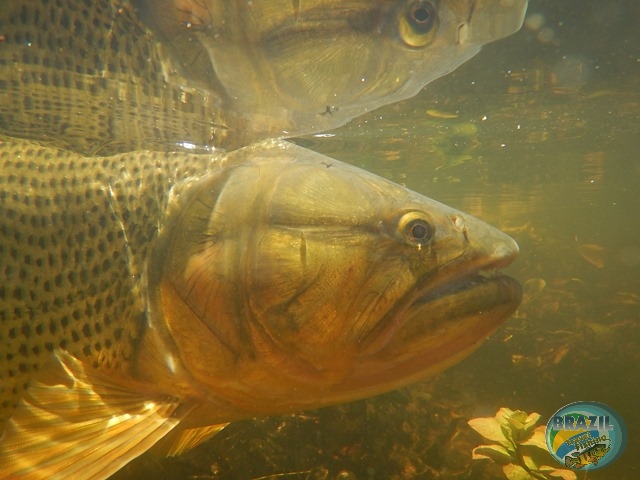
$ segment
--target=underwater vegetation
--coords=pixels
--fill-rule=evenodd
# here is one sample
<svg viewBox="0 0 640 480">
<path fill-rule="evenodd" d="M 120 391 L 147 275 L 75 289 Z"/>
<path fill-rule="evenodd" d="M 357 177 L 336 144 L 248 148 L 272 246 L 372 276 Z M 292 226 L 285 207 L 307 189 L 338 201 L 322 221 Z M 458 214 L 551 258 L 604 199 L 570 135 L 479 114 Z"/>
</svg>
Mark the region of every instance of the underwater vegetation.
<svg viewBox="0 0 640 480">
<path fill-rule="evenodd" d="M 490 443 L 473 448 L 472 459 L 477 460 L 488 459 L 502 466 L 505 477 L 510 480 L 550 480 L 554 479 L 573 480 L 577 478 L 574 472 L 549 465 L 556 462 L 547 450 L 545 438 L 545 425 L 536 426 L 541 417 L 538 413 L 527 414 L 527 412 L 501 407 L 494 417 L 482 417 L 469 420 L 468 424 Z"/>
</svg>

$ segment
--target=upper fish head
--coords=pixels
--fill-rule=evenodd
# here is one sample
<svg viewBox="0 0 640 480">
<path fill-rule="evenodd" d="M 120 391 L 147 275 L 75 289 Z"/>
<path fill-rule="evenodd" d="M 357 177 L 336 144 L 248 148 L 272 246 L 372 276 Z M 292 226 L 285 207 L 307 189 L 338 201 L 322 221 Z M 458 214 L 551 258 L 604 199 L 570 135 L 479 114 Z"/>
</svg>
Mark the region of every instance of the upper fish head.
<svg viewBox="0 0 640 480">
<path fill-rule="evenodd" d="M 515 259 L 519 248 L 509 236 L 479 220 L 370 173 L 296 146 L 276 142 L 231 153 L 243 161 L 198 183 L 185 194 L 168 220 L 157 258 L 158 311 L 176 349 L 171 364 L 180 363 L 209 395 L 235 407 L 239 416 L 286 412 L 332 404 L 381 393 L 436 373 L 468 355 L 516 309 L 522 296 L 519 282 L 495 272 Z"/>
<path fill-rule="evenodd" d="M 241 7 L 230 6 L 228 2 L 210 0 L 206 2 L 181 1 L 180 7 L 155 5 L 149 8 L 148 20 L 172 45 L 189 79 L 222 94 L 226 111 L 232 112 L 240 122 L 236 125 L 229 119 L 229 135 L 262 136 L 291 136 L 334 128 L 372 109 L 413 96 L 433 80 L 450 72 L 479 52 L 482 46 L 520 30 L 528 0 L 396 0 L 392 1 L 342 0 L 295 2 L 284 0 L 237 2 Z M 176 0 L 162 0 L 170 4 Z"/>
</svg>

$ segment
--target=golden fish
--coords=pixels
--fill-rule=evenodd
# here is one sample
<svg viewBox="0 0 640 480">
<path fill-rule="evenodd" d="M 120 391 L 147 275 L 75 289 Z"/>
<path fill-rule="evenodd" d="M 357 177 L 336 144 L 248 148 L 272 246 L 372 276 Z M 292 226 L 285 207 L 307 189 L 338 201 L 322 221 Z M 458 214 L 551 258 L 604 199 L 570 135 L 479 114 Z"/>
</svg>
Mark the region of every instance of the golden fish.
<svg viewBox="0 0 640 480">
<path fill-rule="evenodd" d="M 9 138 L 0 143 L 0 426 L 0 471 L 5 478 L 105 478 L 154 445 L 168 454 L 179 454 L 211 436 L 228 422 L 242 418 L 298 411 L 375 395 L 432 375 L 467 356 L 516 309 L 522 295 L 519 283 L 494 272 L 514 260 L 519 250 L 511 238 L 477 219 L 359 169 L 282 141 L 265 142 L 224 155 L 142 152 L 92 158 Z"/>
<path fill-rule="evenodd" d="M 609 445 L 601 443 L 603 444 L 596 444 L 585 450 L 568 455 L 565 456 L 565 466 L 570 468 L 579 469 L 592 464 L 597 467 L 599 461 L 610 451 L 611 447 Z"/>
<path fill-rule="evenodd" d="M 97 0 L 90 2 L 79 0 L 20 0 L 5 3 L 0 11 L 0 133 L 15 137 L 28 138 L 91 155 L 120 153 L 134 149 L 168 150 L 178 145 L 232 149 L 269 137 L 287 137 L 332 129 L 376 107 L 416 95 L 424 85 L 456 68 L 477 53 L 482 45 L 516 32 L 522 24 L 527 0 L 478 0 L 316 0 L 312 1 L 270 0 Z"/>
</svg>

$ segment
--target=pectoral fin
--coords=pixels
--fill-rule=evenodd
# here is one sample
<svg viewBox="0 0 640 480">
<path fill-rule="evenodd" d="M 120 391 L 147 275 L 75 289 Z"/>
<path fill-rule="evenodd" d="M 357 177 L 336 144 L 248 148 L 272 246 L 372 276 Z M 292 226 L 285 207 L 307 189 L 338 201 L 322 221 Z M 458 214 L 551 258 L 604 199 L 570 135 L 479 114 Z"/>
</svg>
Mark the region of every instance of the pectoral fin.
<svg viewBox="0 0 640 480">
<path fill-rule="evenodd" d="M 2 478 L 21 479 L 103 479 L 114 473 L 124 465 L 147 450 L 176 426 L 189 411 L 176 397 L 152 397 L 129 390 L 83 365 L 80 361 L 63 352 L 57 354 L 61 367 L 56 377 L 32 383 L 5 428 L 0 441 L 0 470 Z"/>
</svg>

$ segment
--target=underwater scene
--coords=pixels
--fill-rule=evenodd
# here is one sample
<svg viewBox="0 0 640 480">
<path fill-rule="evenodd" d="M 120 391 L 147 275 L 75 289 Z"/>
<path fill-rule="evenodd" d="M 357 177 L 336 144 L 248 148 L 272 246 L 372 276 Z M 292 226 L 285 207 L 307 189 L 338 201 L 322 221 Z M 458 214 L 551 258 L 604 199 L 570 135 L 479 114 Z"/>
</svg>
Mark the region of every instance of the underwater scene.
<svg viewBox="0 0 640 480">
<path fill-rule="evenodd" d="M 76 471 L 55 464 L 44 450 L 65 458 L 65 466 L 85 456 L 111 479 L 211 479 L 211 480 L 634 480 L 640 478 L 640 414 L 636 410 L 636 387 L 640 383 L 640 5 L 636 0 L 483 0 L 264 2 L 78 0 L 11 2 L 13 17 L 0 15 L 0 478 L 106 478 L 83 463 Z M 618 458 L 606 464 L 610 444 L 593 442 L 556 460 L 548 450 L 545 426 L 564 407 L 575 402 L 598 402 L 617 412 L 629 432 Z M 345 304 L 376 286 L 370 278 L 410 263 L 408 286 L 398 280 L 380 280 L 389 287 L 371 307 L 369 302 L 346 310 L 359 320 L 337 326 L 326 320 L 341 313 L 311 302 L 318 282 L 321 294 Z M 32 232 L 58 220 L 56 212 L 35 220 L 9 202 L 43 209 L 60 204 L 80 212 L 63 218 L 65 229 L 100 218 L 98 232 L 75 233 L 59 243 L 63 260 L 38 260 L 41 250 L 58 251 L 58 241 Z M 450 274 L 455 279 L 428 291 L 432 274 L 413 265 L 428 253 L 439 271 L 449 269 L 449 238 L 460 233 L 474 252 L 462 256 L 472 274 Z M 386 246 L 394 231 L 371 239 L 370 216 L 385 216 L 401 199 L 413 206 L 406 223 L 404 209 L 398 223 L 410 234 L 411 253 Z M 153 316 L 215 319 L 251 309 L 250 321 L 287 311 L 271 323 L 245 330 L 232 323 L 200 330 L 189 322 L 183 329 Z M 366 327 L 364 317 L 386 307 L 393 322 L 443 316 L 438 325 L 411 329 L 396 341 L 380 322 Z M 25 44 L 29 31 L 13 35 L 13 23 L 38 25 L 38 42 L 54 44 L 57 54 L 47 60 L 25 52 L 16 60 L 12 44 Z M 86 65 L 66 56 L 43 11 L 80 32 L 77 47 Z M 117 34 L 122 23 L 103 24 L 99 13 L 89 24 L 107 40 L 63 13 L 72 5 L 81 19 L 112 8 L 119 15 L 143 19 Z M 248 336 L 257 350 L 249 356 L 275 359 L 266 373 L 240 364 Z M 232 225 L 252 242 L 243 225 L 270 232 L 261 242 L 236 245 L 224 231 Z M 97 69 L 81 37 L 121 53 Z M 209 271 L 187 254 L 202 257 L 226 273 L 214 288 L 198 282 Z M 458 336 L 426 360 L 421 335 Z M 200 360 L 217 348 L 204 341 L 211 330 L 234 359 Z M 75 429 L 74 416 L 90 420 L 122 413 L 118 421 L 97 422 L 88 434 Z M 253 20 L 238 30 L 235 6 L 254 3 Z M 57 202 L 56 189 L 90 185 L 90 193 Z M 458 28 L 458 44 L 467 36 L 472 47 L 455 51 L 442 32 Z M 301 178 L 282 177 L 301 163 L 320 185 Z M 124 232 L 122 256 L 109 235 L 110 221 Z M 351 265 L 334 285 L 327 264 Z M 260 271 L 241 252 L 255 250 L 266 258 Z M 192 237 L 203 234 L 208 247 L 184 253 Z M 312 375 L 271 345 L 316 366 Z M 50 323 L 36 323 L 35 304 L 53 312 Z M 40 158 L 52 167 L 27 167 L 11 158 Z M 95 439 L 116 438 L 117 447 L 102 453 Z M 202 291 L 232 298 L 234 302 L 201 301 Z M 105 434 L 115 422 L 142 432 Z M 181 287 L 182 261 L 197 272 Z M 289 19 L 311 11 L 309 24 L 299 28 Z M 68 275 L 66 256 L 87 265 Z M 341 37 L 338 16 L 357 32 Z M 102 320 L 73 326 L 88 311 Z M 447 316 L 469 319 L 463 328 L 446 323 Z M 286 287 L 296 291 L 292 299 L 272 298 Z M 229 38 L 233 48 L 219 52 L 218 38 Z M 407 54 L 398 54 L 389 43 L 401 39 Z M 235 259 L 249 279 L 231 274 Z M 224 184 L 203 181 L 212 170 Z M 267 142 L 281 137 L 301 148 Z M 304 256 L 303 270 L 285 270 Z M 470 313 L 459 304 L 474 302 L 479 312 Z M 158 47 L 148 48 L 138 39 L 151 37 Z M 340 200 L 344 183 L 356 193 Z M 221 209 L 205 221 L 202 208 Z M 186 308 L 170 303 L 178 297 L 190 300 Z M 109 184 L 104 199 L 94 181 Z M 51 203 L 30 194 L 42 188 Z M 224 388 L 234 392 L 221 400 L 215 396 Z M 75 445 L 85 443 L 89 450 L 74 454 Z M 427 210 L 429 223 L 412 211 Z M 259 54 L 241 42 L 260 44 Z M 51 396 L 51 384 L 66 385 Z M 516 241 L 520 252 L 496 228 Z"/>
<path fill-rule="evenodd" d="M 159 478 L 265 479 L 282 480 L 575 478 L 582 479 L 633 479 L 640 475 L 640 444 L 633 440 L 640 425 L 635 402 L 635 387 L 640 381 L 640 220 L 637 207 L 640 197 L 640 33 L 634 19 L 640 18 L 640 6 L 631 0 L 613 2 L 530 0 L 523 30 L 508 38 L 487 46 L 477 57 L 427 87 L 416 97 L 357 118 L 341 129 L 295 140 L 299 144 L 362 167 L 481 218 L 509 233 L 520 244 L 520 257 L 508 271 L 522 282 L 525 296 L 517 312 L 472 356 L 431 380 L 375 398 L 297 415 L 233 423 L 198 450 L 173 460 L 139 459 L 140 468 L 116 477 L 130 479 L 149 471 Z M 562 406 L 580 400 L 600 401 L 614 408 L 626 420 L 630 441 L 619 461 L 598 471 L 575 471 L 575 475 L 506 476 L 499 462 L 472 459 L 472 449 L 488 442 L 468 425 L 469 419 L 494 416 L 501 407 L 541 414 L 541 426 Z M 549 455 L 545 465 L 563 468 Z"/>
</svg>

